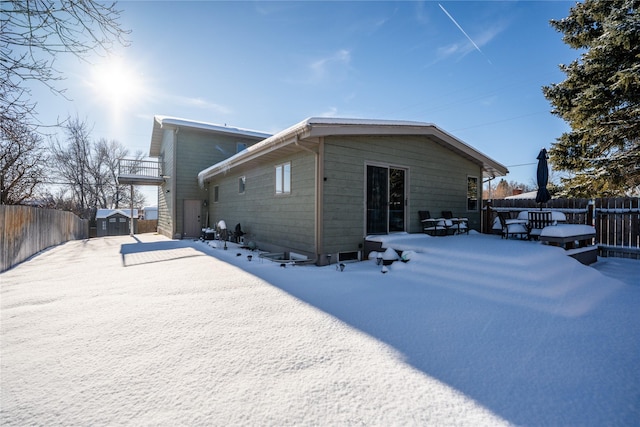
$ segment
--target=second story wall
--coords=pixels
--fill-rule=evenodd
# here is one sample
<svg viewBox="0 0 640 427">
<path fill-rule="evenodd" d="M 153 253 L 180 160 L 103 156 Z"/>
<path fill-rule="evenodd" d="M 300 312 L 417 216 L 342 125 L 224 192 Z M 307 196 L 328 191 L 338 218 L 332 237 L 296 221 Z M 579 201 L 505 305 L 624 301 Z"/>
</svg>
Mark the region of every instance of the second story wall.
<svg viewBox="0 0 640 427">
<path fill-rule="evenodd" d="M 173 239 L 175 231 L 174 209 L 175 205 L 174 201 L 175 189 L 174 183 L 175 179 L 175 131 L 172 129 L 166 129 L 163 133 L 162 141 L 159 159 L 163 174 L 167 177 L 164 184 L 158 187 L 158 232 Z"/>
<path fill-rule="evenodd" d="M 200 187 L 197 176 L 200 171 L 210 166 L 226 159 L 234 155 L 239 151 L 260 141 L 262 139 L 235 135 L 231 135 L 180 128 L 176 136 L 175 197 L 175 233 L 182 236 L 184 221 L 184 200 L 196 200 L 205 201 L 209 198 L 207 189 Z M 202 227 L 206 226 L 206 209 L 203 203 L 203 209 L 201 213 Z"/>
</svg>

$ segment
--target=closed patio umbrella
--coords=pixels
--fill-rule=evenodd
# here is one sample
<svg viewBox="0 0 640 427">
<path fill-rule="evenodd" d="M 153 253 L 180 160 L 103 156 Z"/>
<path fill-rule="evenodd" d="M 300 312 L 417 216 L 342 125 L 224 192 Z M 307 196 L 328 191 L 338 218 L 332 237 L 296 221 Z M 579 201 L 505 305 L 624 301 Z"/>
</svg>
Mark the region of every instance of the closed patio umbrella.
<svg viewBox="0 0 640 427">
<path fill-rule="evenodd" d="M 549 171 L 548 170 L 547 157 L 547 152 L 545 148 L 543 148 L 537 157 L 538 161 L 537 172 L 537 180 L 538 188 L 536 198 L 536 202 L 540 204 L 540 208 L 542 209 L 542 203 L 545 203 L 551 199 L 551 196 L 547 189 Z"/>
</svg>

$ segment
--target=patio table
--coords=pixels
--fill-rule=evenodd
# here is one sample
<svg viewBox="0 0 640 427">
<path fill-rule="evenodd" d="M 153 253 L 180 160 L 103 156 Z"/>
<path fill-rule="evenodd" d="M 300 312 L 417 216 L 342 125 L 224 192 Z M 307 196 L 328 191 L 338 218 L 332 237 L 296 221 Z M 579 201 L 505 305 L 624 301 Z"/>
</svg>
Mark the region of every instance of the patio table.
<svg viewBox="0 0 640 427">
<path fill-rule="evenodd" d="M 581 224 L 561 224 L 561 225 L 545 227 L 542 231 L 539 238 L 541 241 L 553 246 L 558 246 L 563 248 L 571 254 L 571 256 L 587 266 L 597 261 L 597 246 L 593 244 L 596 233 L 595 227 Z"/>
</svg>

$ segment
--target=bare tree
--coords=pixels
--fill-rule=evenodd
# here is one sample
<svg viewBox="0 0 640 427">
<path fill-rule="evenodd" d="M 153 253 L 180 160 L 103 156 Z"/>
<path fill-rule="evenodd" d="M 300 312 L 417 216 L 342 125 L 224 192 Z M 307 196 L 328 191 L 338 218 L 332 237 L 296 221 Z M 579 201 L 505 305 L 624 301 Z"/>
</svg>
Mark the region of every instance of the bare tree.
<svg viewBox="0 0 640 427">
<path fill-rule="evenodd" d="M 73 204 L 77 207 L 75 211 L 79 214 L 88 217 L 92 209 L 99 208 L 118 208 L 130 204 L 131 196 L 128 186 L 119 185 L 117 180 L 118 166 L 118 160 L 129 155 L 128 149 L 118 142 L 101 139 L 95 143 L 91 142 L 89 126 L 85 122 L 77 118 L 67 118 L 66 133 L 66 145 L 57 140 L 51 145 L 54 171 L 58 182 L 63 183 L 68 192 L 57 198 L 63 200 L 70 197 Z M 140 192 L 134 191 L 134 205 L 139 206 L 143 205 L 145 201 L 144 195 Z M 144 157 L 141 152 L 137 152 L 135 156 L 139 160 Z"/>
<path fill-rule="evenodd" d="M 91 0 L 3 0 L 1 4 L 0 39 L 0 121 L 20 117 L 22 122 L 33 118 L 36 104 L 30 100 L 30 93 L 25 84 L 29 81 L 38 81 L 57 93 L 65 92 L 55 84 L 64 77 L 55 67 L 55 60 L 59 54 L 69 53 L 85 60 L 90 53 L 107 54 L 115 44 L 128 45 L 125 36 L 129 33 L 119 26 L 120 11 L 116 9 L 116 3 L 104 3 Z"/>
<path fill-rule="evenodd" d="M 78 211 L 82 216 L 91 202 L 89 199 L 91 183 L 90 164 L 90 149 L 91 151 L 88 125 L 77 117 L 73 119 L 68 119 L 65 129 L 66 133 L 66 145 L 63 145 L 59 140 L 55 140 L 51 147 L 54 171 L 53 173 L 60 182 L 68 184 L 72 195 L 72 200 L 78 207 Z"/>
<path fill-rule="evenodd" d="M 121 29 L 118 21 L 121 11 L 117 10 L 115 1 L 109 4 L 90 0 L 11 0 L 2 2 L 2 20 L 0 38 L 0 71 L 19 87 L 26 80 L 36 80 L 45 84 L 55 91 L 62 92 L 53 85 L 56 80 L 63 79 L 60 73 L 54 66 L 56 56 L 62 53 L 70 53 L 84 60 L 91 53 L 105 54 L 111 50 L 115 43 L 127 45 L 126 35 L 130 32 Z"/>
<path fill-rule="evenodd" d="M 0 204 L 19 204 L 34 196 L 45 180 L 45 166 L 47 162 L 47 155 L 43 147 L 42 137 L 27 126 L 15 120 L 3 121 L 0 127 Z"/>
<path fill-rule="evenodd" d="M 26 179 L 27 170 L 36 175 L 39 168 L 29 163 L 30 159 L 43 155 L 37 148 L 41 141 L 35 136 L 40 124 L 36 120 L 37 104 L 31 98 L 28 82 L 35 81 L 43 84 L 55 93 L 63 94 L 64 90 L 57 85 L 64 75 L 54 66 L 59 54 L 71 54 L 86 60 L 91 53 L 103 55 L 111 51 L 115 44 L 127 45 L 126 36 L 129 32 L 122 29 L 119 23 L 120 13 L 115 2 L 107 3 L 90 0 L 1 0 L 0 5 L 0 102 L 0 130 L 2 137 L 2 164 L 3 172 L 2 195 L 3 203 L 13 200 L 23 200 L 32 196 L 35 188 L 29 185 L 22 187 L 18 183 L 34 182 L 33 175 L 31 180 Z M 15 160 L 14 153 L 24 149 L 31 155 Z M 83 185 L 77 198 L 86 206 L 86 198 Z M 17 175 L 21 178 L 14 182 L 13 175 L 20 167 L 28 169 Z M 74 172 L 80 174 L 79 179 L 83 181 L 84 168 Z M 7 187 L 11 181 L 12 185 L 10 192 Z"/>
<path fill-rule="evenodd" d="M 130 204 L 131 200 L 131 196 L 130 191 L 127 185 L 119 185 L 117 180 L 119 160 L 129 156 L 129 150 L 117 141 L 112 140 L 100 139 L 94 146 L 94 176 L 99 177 L 103 185 L 100 186 L 100 207 L 111 208 L 119 208 Z M 144 195 L 134 189 L 134 205 L 139 206 L 143 205 L 145 200 Z M 137 151 L 133 157 L 134 159 L 141 160 L 145 157 L 142 151 Z"/>
</svg>

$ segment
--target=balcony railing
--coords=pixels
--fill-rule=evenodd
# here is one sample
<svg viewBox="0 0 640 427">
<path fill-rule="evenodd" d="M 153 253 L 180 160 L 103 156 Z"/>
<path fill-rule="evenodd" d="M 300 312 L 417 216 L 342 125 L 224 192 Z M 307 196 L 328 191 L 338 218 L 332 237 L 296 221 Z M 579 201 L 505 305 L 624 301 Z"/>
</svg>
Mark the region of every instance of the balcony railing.
<svg viewBox="0 0 640 427">
<path fill-rule="evenodd" d="M 159 185 L 164 182 L 164 178 L 161 167 L 160 161 L 154 160 L 120 159 L 118 167 L 118 180 L 120 184 L 143 185 Z"/>
</svg>

